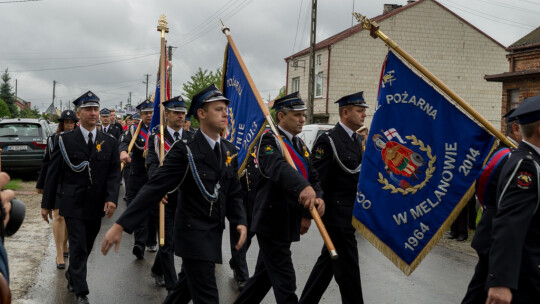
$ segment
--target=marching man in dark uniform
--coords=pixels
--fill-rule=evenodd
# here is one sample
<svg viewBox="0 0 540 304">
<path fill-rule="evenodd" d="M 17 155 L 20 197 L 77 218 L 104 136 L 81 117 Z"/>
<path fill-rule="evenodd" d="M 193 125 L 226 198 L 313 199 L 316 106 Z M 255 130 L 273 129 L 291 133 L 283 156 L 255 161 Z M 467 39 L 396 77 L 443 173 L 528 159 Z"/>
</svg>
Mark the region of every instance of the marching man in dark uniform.
<svg viewBox="0 0 540 304">
<path fill-rule="evenodd" d="M 488 270 L 489 266 L 488 257 L 492 239 L 492 222 L 497 210 L 498 197 L 497 194 L 497 185 L 502 169 L 513 149 L 501 144 L 493 153 L 476 182 L 476 195 L 483 209 L 482 215 L 471 243 L 471 247 L 475 249 L 479 258 L 472 278 L 464 298 L 461 304 L 466 304 L 485 303 L 487 298 L 487 291 L 485 288 L 486 281 L 488 277 Z M 507 125 L 506 133 L 508 138 L 518 146 L 521 140 L 520 128 L 516 117 L 513 116 L 514 108 L 502 117 L 507 119 L 506 127 Z"/>
<path fill-rule="evenodd" d="M 65 218 L 68 233 L 69 247 L 69 266 L 66 273 L 68 291 L 74 291 L 77 297 L 77 303 L 88 303 L 88 297 L 89 289 L 86 281 L 87 269 L 87 259 L 91 252 L 94 241 L 100 229 L 101 219 L 105 214 L 109 219 L 116 209 L 120 183 L 120 163 L 118 157 L 118 146 L 116 140 L 111 136 L 97 130 L 96 126 L 99 116 L 99 98 L 89 91 L 74 101 L 80 121 L 80 126 L 74 130 L 59 134 L 51 158 L 43 191 L 42 212 L 43 217 L 49 217 L 57 199 L 59 203 L 59 214 Z"/>
<path fill-rule="evenodd" d="M 177 190 L 167 194 L 167 203 L 165 206 L 165 242 L 164 246 L 160 246 L 156 255 L 151 271 L 157 286 L 164 287 L 170 291 L 174 286 L 177 280 L 177 276 L 174 263 L 173 231 L 174 225 L 174 217 L 177 206 L 178 194 Z M 187 110 L 186 104 L 180 95 L 164 102 L 165 112 L 166 127 L 164 131 L 165 139 L 165 156 L 173 145 L 177 140 L 193 138 L 193 134 L 182 129 Z M 149 141 L 148 152 L 146 160 L 147 170 L 149 178 L 153 176 L 160 164 L 160 139 L 159 132 L 150 134 Z"/>
<path fill-rule="evenodd" d="M 296 280 L 291 255 L 290 247 L 292 242 L 299 241 L 301 232 L 306 233 L 312 219 L 302 216 L 309 216 L 306 209 L 316 206 L 320 215 L 324 215 L 324 203 L 317 173 L 312 166 L 309 157 L 309 151 L 300 138 L 296 137 L 302 130 L 305 120 L 305 104 L 297 92 L 275 100 L 274 107 L 279 131 L 296 166 L 296 169 L 286 162 L 276 137 L 271 131 L 262 135 L 257 150 L 257 160 L 260 172 L 253 215 L 251 231 L 256 234 L 260 250 L 254 275 L 251 277 L 235 302 L 249 304 L 261 302 L 272 286 L 277 304 L 290 303 L 299 303 L 296 293 Z"/>
<path fill-rule="evenodd" d="M 110 124 L 110 116 L 111 112 L 107 109 L 105 108 L 100 111 L 101 123 L 102 124 L 101 129 L 102 132 L 107 133 L 111 135 L 118 140 L 120 139 L 122 132 L 122 130 L 115 125 Z"/>
<path fill-rule="evenodd" d="M 240 291 L 244 288 L 246 283 L 249 278 L 249 272 L 246 259 L 247 251 L 251 244 L 251 240 L 254 235 L 250 230 L 255 199 L 257 181 L 259 177 L 259 169 L 255 160 L 254 151 L 248 158 L 245 168 L 241 174 L 240 179 L 242 187 L 244 209 L 246 210 L 248 233 L 245 245 L 239 250 L 234 249 L 234 244 L 236 244 L 240 236 L 237 231 L 230 229 L 231 259 L 229 260 L 229 264 L 233 272 L 234 279 L 236 280 L 236 288 Z"/>
<path fill-rule="evenodd" d="M 191 139 L 183 139 L 175 142 L 165 157 L 163 166 L 158 168 L 130 205 L 105 236 L 102 245 L 102 251 L 105 255 L 114 244 L 118 250 L 123 231 L 131 232 L 143 222 L 150 212 L 151 206 L 155 205 L 168 193 L 178 188 L 180 194 L 175 219 L 174 246 L 176 255 L 182 257 L 183 265 L 179 279 L 172 292 L 168 296 L 164 303 L 189 303 L 192 299 L 194 304 L 209 303 L 219 303 L 219 299 L 215 274 L 215 263 L 222 263 L 222 237 L 226 216 L 229 221 L 232 229 L 236 229 L 241 235 L 236 247 L 237 251 L 244 244 L 247 232 L 245 213 L 242 202 L 241 189 L 237 173 L 238 164 L 236 147 L 222 138 L 219 134 L 226 128 L 228 100 L 213 84 L 193 96 L 188 115 L 195 114 L 200 123 L 200 128 Z"/>
<path fill-rule="evenodd" d="M 135 132 L 136 129 L 141 119 L 140 114 L 138 113 L 134 113 L 136 114 L 131 115 L 128 120 L 132 123 L 126 125 L 126 130 L 124 130 L 120 139 L 119 144 L 121 145 L 124 140 L 125 136 L 132 136 L 130 132 Z M 124 179 L 124 183 L 127 185 L 129 178 L 129 177 L 131 170 L 131 165 L 128 161 L 128 163 L 124 163 L 124 167 L 122 173 L 122 175 Z M 126 202 L 127 200 L 127 194 L 126 192 L 124 199 Z M 135 125 L 134 129 L 131 128 L 132 125 Z"/>
<path fill-rule="evenodd" d="M 366 114 L 367 105 L 364 100 L 362 91 L 345 96 L 338 100 L 340 120 L 334 128 L 324 133 L 315 141 L 310 158 L 319 175 L 324 194 L 324 199 L 326 207 L 323 221 L 339 255 L 338 259 L 332 260 L 324 244 L 320 255 L 310 275 L 300 298 L 300 303 L 312 304 L 318 303 L 334 276 L 339 287 L 343 303 L 363 303 L 358 256 L 357 242 L 355 236 L 355 229 L 351 223 L 363 151 L 361 138 L 355 131 L 363 125 Z"/>
<path fill-rule="evenodd" d="M 126 197 L 127 205 L 129 206 L 143 185 L 148 181 L 148 177 L 145 164 L 144 150 L 149 134 L 149 126 L 152 118 L 154 103 L 146 99 L 136 107 L 140 114 L 142 121 L 142 125 L 130 155 L 128 152 L 129 145 L 133 137 L 137 128 L 135 124 L 131 125 L 125 133 L 120 144 L 120 160 L 125 163 L 130 163 L 130 170 L 128 179 L 126 182 Z M 132 252 L 138 259 L 144 259 L 145 246 L 149 246 L 149 252 L 157 252 L 156 227 L 154 216 L 149 216 L 146 223 L 134 231 L 134 246 Z M 157 212 L 157 203 L 153 208 L 154 214 Z"/>
<path fill-rule="evenodd" d="M 502 169 L 498 185 L 498 210 L 493 220 L 492 237 L 492 242 L 489 254 L 489 272 L 486 287 L 488 291 L 487 304 L 502 303 L 538 303 L 540 296 L 540 215 L 539 209 L 540 195 L 539 181 L 540 175 L 540 95 L 524 100 L 513 114 L 519 121 L 523 138 L 516 151 L 512 152 Z"/>
</svg>

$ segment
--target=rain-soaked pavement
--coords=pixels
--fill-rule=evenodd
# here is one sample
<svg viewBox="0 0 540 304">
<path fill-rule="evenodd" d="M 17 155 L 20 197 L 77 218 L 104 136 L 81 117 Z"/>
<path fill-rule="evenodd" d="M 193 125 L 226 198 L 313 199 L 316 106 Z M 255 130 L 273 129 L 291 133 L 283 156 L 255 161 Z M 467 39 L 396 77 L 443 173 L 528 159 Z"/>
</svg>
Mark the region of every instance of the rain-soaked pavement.
<svg viewBox="0 0 540 304">
<path fill-rule="evenodd" d="M 429 304 L 460 303 L 472 274 L 477 258 L 438 246 L 433 249 L 411 276 L 407 277 L 361 236 L 357 235 L 358 243 L 363 294 L 365 303 L 383 304 L 388 303 L 406 303 Z M 144 260 L 137 261 L 131 252 L 133 240 L 132 235 L 124 234 L 118 255 L 111 250 L 107 256 L 103 256 L 100 251 L 101 242 L 104 234 L 124 209 L 126 204 L 121 200 L 120 206 L 112 219 L 103 219 L 101 230 L 88 261 L 88 281 L 90 292 L 89 299 L 91 303 L 107 304 L 112 303 L 160 303 L 166 297 L 166 290 L 155 286 L 150 270 L 155 254 L 146 252 Z M 36 272 L 37 278 L 35 283 L 23 301 L 14 299 L 14 303 L 75 303 L 75 295 L 66 291 L 66 281 L 63 270 L 56 270 L 54 245 L 52 239 L 46 257 Z M 303 236 L 301 241 L 293 244 L 292 249 L 297 281 L 297 294 L 300 294 L 321 249 L 322 241 L 314 224 L 307 235 Z M 224 264 L 216 266 L 216 275 L 220 298 L 220 303 L 228 304 L 233 302 L 237 295 L 232 274 L 227 262 L 230 257 L 228 229 L 224 233 Z M 337 284 L 333 280 L 320 303 L 332 304 L 341 302 Z M 251 275 L 255 266 L 258 249 L 256 238 L 248 252 L 248 263 Z M 273 292 L 271 290 L 262 303 L 268 304 L 275 303 Z M 181 259 L 176 256 L 176 270 L 180 269 Z"/>
</svg>

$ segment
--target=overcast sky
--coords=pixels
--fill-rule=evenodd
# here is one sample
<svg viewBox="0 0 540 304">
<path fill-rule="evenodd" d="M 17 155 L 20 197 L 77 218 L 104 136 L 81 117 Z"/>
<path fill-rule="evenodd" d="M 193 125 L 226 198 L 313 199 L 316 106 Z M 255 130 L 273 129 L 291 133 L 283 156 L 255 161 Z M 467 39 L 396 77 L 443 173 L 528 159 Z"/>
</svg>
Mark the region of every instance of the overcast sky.
<svg viewBox="0 0 540 304">
<path fill-rule="evenodd" d="M 15 78 L 18 82 L 17 95 L 43 111 L 52 101 L 53 80 L 57 80 L 56 91 L 57 108 L 90 89 L 99 96 L 104 107 L 118 106 L 121 100 L 125 104 L 131 91 L 133 106 L 145 97 L 145 74 L 150 74 L 150 91 L 154 90 L 159 59 L 160 35 L 156 30 L 158 17 L 164 12 L 169 23 L 168 45 L 177 47 L 173 53 L 173 95 L 181 94 L 182 84 L 200 68 L 214 71 L 222 65 L 226 38 L 222 33 L 219 18 L 231 29 L 232 36 L 263 98 L 274 98 L 281 87 L 285 85 L 286 69 L 284 58 L 309 46 L 309 18 L 311 0 L 161 0 L 153 1 L 131 0 L 94 0 L 90 1 L 48 0 L 21 2 L 14 0 L 0 0 L 0 71 L 8 68 L 12 78 L 11 85 L 15 88 Z M 441 3 L 504 45 L 508 46 L 540 25 L 540 0 L 440 0 Z M 381 15 L 384 3 L 406 4 L 406 0 L 318 0 L 317 42 L 327 38 L 351 26 L 351 10 L 372 17 Z"/>
</svg>

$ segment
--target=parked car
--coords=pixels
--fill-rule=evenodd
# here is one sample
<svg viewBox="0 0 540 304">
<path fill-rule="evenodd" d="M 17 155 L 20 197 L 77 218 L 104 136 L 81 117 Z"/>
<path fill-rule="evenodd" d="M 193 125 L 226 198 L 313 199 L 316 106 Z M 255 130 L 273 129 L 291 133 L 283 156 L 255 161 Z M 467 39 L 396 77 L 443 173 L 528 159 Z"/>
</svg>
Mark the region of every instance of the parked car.
<svg viewBox="0 0 540 304">
<path fill-rule="evenodd" d="M 0 120 L 0 137 L 1 161 L 1 167 L 2 171 L 13 171 L 38 172 L 41 167 L 47 143 L 47 137 L 54 133 L 50 129 L 46 120 L 42 119 L 18 118 L 13 119 L 4 119 Z"/>
<path fill-rule="evenodd" d="M 311 124 L 309 125 L 304 125 L 302 129 L 302 131 L 298 136 L 304 141 L 310 152 L 319 135 L 320 135 L 326 131 L 334 127 L 334 125 L 324 124 Z"/>
</svg>

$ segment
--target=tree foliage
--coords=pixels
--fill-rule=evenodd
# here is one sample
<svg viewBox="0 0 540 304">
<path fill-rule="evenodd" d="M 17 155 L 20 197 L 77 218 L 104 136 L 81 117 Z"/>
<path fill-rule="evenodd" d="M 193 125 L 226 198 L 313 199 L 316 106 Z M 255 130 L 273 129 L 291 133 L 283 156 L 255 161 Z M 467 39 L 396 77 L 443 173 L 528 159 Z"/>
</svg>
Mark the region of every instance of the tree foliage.
<svg viewBox="0 0 540 304">
<path fill-rule="evenodd" d="M 3 117 L 11 117 L 11 114 L 7 105 L 1 98 L 0 101 L 0 118 Z"/>
<path fill-rule="evenodd" d="M 24 118 L 37 118 L 41 117 L 39 110 L 37 107 L 35 107 L 31 109 L 29 108 L 25 108 L 20 111 L 19 116 L 19 117 Z"/>
<path fill-rule="evenodd" d="M 13 93 L 12 92 L 12 88 L 9 82 L 10 82 L 11 78 L 8 72 L 7 68 L 3 74 L 2 74 L 1 78 L 2 82 L 0 85 L 0 99 L 2 99 L 7 105 L 10 112 L 10 117 L 16 117 L 18 114 L 17 107 L 15 103 L 15 98 Z"/>
<path fill-rule="evenodd" d="M 215 84 L 219 88 L 221 84 L 222 72 L 222 68 L 218 68 L 215 72 L 206 70 L 206 68 L 204 71 L 199 67 L 198 71 L 190 77 L 190 81 L 183 84 L 183 88 L 184 94 L 183 94 L 186 98 L 186 103 L 188 107 L 190 106 L 192 97 L 199 92 L 210 85 Z M 194 119 L 192 122 L 192 127 L 197 128 L 199 127 L 198 121 Z"/>
</svg>

